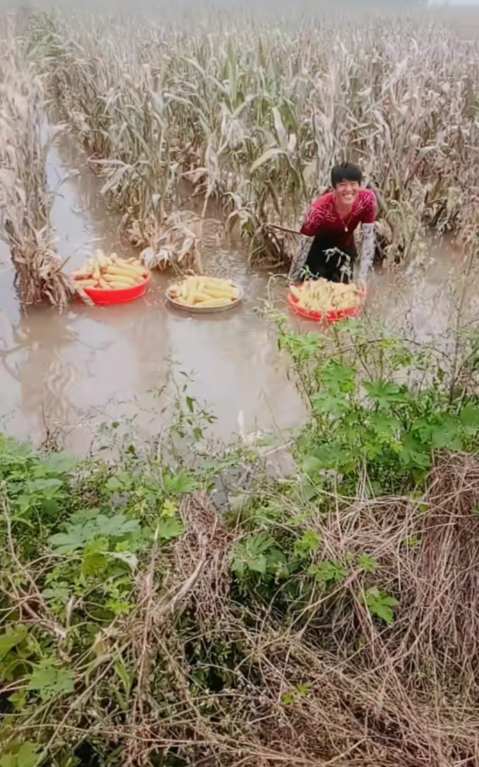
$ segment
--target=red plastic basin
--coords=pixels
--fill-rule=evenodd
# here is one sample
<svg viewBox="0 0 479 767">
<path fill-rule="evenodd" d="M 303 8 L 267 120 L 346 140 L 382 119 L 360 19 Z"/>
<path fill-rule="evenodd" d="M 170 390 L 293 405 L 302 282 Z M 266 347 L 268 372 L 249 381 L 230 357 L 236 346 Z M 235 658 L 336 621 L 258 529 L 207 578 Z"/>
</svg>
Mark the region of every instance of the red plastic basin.
<svg viewBox="0 0 479 767">
<path fill-rule="evenodd" d="M 118 289 L 106 290 L 98 288 L 83 288 L 86 295 L 97 305 L 111 305 L 128 303 L 136 300 L 144 295 L 151 280 L 151 274 L 148 274 L 144 281 L 140 284 L 122 289 Z"/>
<path fill-rule="evenodd" d="M 288 303 L 293 312 L 305 319 L 316 322 L 334 323 L 349 318 L 358 318 L 362 316 L 363 304 L 351 308 L 326 312 L 316 312 L 305 309 L 298 305 L 298 299 L 290 292 L 287 297 Z M 363 292 L 359 295 L 364 299 L 367 292 Z"/>
</svg>

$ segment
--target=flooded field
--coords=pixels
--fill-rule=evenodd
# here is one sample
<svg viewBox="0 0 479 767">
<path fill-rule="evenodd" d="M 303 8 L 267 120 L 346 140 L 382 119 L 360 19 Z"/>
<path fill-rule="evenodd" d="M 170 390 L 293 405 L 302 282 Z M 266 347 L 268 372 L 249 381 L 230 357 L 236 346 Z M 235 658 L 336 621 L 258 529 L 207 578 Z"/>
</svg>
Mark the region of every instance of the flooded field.
<svg viewBox="0 0 479 767">
<path fill-rule="evenodd" d="M 187 392 L 202 402 L 206 402 L 217 418 L 215 432 L 222 439 L 238 432 L 238 417 L 242 410 L 246 428 L 286 429 L 298 424 L 304 413 L 303 404 L 283 364 L 277 360 L 275 330 L 256 312 L 266 294 L 268 275 L 248 272 L 242 252 L 219 254 L 216 273 L 227 273 L 245 287 L 246 299 L 240 309 L 227 314 L 191 318 L 165 306 L 163 296 L 171 276 L 155 274 L 152 287 L 145 299 L 122 307 L 90 308 L 78 303 L 61 316 L 52 308 L 31 309 L 23 315 L 17 298 L 7 249 L 2 250 L 0 280 L 0 410 L 1 428 L 9 434 L 40 441 L 47 430 L 54 431 L 60 426 L 67 431 L 67 443 L 77 450 L 85 449 L 99 424 L 122 418 L 136 418 L 141 434 L 156 433 L 167 416 L 159 414 L 166 402 L 159 394 L 173 373 L 183 381 L 182 371 L 192 377 Z M 117 221 L 102 205 L 98 181 L 87 169 L 63 182 L 55 198 L 53 221 L 58 237 L 57 248 L 62 257 L 70 257 L 71 268 L 78 265 L 96 248 L 124 253 L 119 240 Z M 48 182 L 53 189 L 71 168 L 56 150 L 51 151 Z"/>
<path fill-rule="evenodd" d="M 5 433 L 41 442 L 47 434 L 61 430 L 70 449 L 82 451 L 88 448 L 99 425 L 132 418 L 141 435 L 158 433 L 170 417 L 171 396 L 163 391 L 173 375 L 182 382 L 189 376 L 188 394 L 207 406 L 217 418 L 211 431 L 225 441 L 238 433 L 242 421 L 246 430 L 271 430 L 283 432 L 301 423 L 305 415 L 304 405 L 287 371 L 287 361 L 278 355 L 275 329 L 261 313 L 268 295 L 269 274 L 248 270 L 245 254 L 221 243 L 203 249 L 204 261 L 213 273 L 231 276 L 245 288 L 246 299 L 240 308 L 229 313 L 194 318 L 165 307 L 164 290 L 172 276 L 156 274 L 147 297 L 130 305 L 107 308 L 91 308 L 78 303 L 62 316 L 53 308 L 32 309 L 22 314 L 14 286 L 7 248 L 1 250 L 0 297 L 0 426 Z M 438 248 L 426 258 L 399 273 L 376 274 L 370 289 L 368 314 L 383 317 L 392 328 L 403 328 L 420 340 L 443 334 L 451 321 L 450 284 L 457 276 L 458 256 L 447 248 Z M 72 158 L 64 148 L 51 150 L 48 169 L 50 187 L 57 190 L 53 211 L 59 253 L 75 268 L 96 248 L 127 253 L 120 244 L 117 219 L 105 207 L 99 194 L 100 184 L 78 157 Z M 276 287 L 274 295 L 281 302 L 285 287 Z"/>
</svg>

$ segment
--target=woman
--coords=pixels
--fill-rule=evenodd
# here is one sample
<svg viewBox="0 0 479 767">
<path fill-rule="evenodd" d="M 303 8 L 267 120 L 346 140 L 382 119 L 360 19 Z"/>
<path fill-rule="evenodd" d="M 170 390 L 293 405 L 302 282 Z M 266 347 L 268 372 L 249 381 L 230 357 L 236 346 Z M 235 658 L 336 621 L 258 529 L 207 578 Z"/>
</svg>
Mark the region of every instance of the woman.
<svg viewBox="0 0 479 767">
<path fill-rule="evenodd" d="M 362 188 L 363 177 L 360 169 L 353 164 L 346 163 L 333 167 L 331 176 L 333 191 L 317 199 L 310 208 L 302 227 L 301 234 L 306 235 L 292 264 L 289 275 L 290 281 L 295 281 L 302 276 L 317 279 L 321 277 L 334 282 L 349 282 L 357 256 L 354 237 L 354 233 L 358 226 L 362 224 L 362 247 L 360 279 L 364 279 L 368 270 L 372 264 L 374 253 L 374 228 L 376 212 L 376 199 L 373 192 Z"/>
</svg>

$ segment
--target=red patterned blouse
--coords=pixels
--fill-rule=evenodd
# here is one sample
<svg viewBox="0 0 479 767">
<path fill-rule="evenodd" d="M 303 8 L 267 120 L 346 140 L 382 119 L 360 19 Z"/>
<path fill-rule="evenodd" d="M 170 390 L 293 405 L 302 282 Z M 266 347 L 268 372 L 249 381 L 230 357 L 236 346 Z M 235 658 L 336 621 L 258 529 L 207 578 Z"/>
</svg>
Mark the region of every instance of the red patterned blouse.
<svg viewBox="0 0 479 767">
<path fill-rule="evenodd" d="M 311 237 L 324 235 L 328 237 L 337 236 L 337 247 L 346 246 L 352 241 L 354 232 L 360 223 L 365 224 L 374 224 L 376 214 L 376 199 L 374 194 L 371 190 L 361 189 L 358 194 L 349 217 L 344 222 L 337 212 L 334 193 L 326 194 L 315 201 L 309 209 L 301 229 L 302 234 Z"/>
</svg>

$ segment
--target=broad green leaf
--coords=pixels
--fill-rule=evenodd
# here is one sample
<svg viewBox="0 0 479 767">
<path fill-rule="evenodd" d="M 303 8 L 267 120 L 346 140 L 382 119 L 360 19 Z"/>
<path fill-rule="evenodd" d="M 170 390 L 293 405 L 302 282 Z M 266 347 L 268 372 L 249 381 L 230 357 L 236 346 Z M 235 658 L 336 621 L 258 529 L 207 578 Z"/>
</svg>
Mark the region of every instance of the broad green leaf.
<svg viewBox="0 0 479 767">
<path fill-rule="evenodd" d="M 71 515 L 69 519 L 69 524 L 77 525 L 76 524 L 84 525 L 84 523 L 95 519 L 101 512 L 99 508 L 93 508 L 91 509 L 86 509 L 76 512 Z"/>
<path fill-rule="evenodd" d="M 311 477 L 317 472 L 323 469 L 324 465 L 320 459 L 312 455 L 308 455 L 302 460 L 301 465 L 301 470 L 307 475 Z"/>
<path fill-rule="evenodd" d="M 124 600 L 117 599 L 113 599 L 106 602 L 106 608 L 112 612 L 116 615 L 128 615 L 132 608 L 132 605 L 128 601 Z"/>
<path fill-rule="evenodd" d="M 41 500 L 46 501 L 56 499 L 63 497 L 62 491 L 64 487 L 63 481 L 57 478 L 39 478 L 31 481 L 26 484 L 26 491 L 31 496 L 35 496 L 37 500 Z"/>
<path fill-rule="evenodd" d="M 321 536 L 314 530 L 306 530 L 300 540 L 295 541 L 294 550 L 295 555 L 300 558 L 305 558 L 318 551 L 321 541 Z"/>
<path fill-rule="evenodd" d="M 109 478 L 105 484 L 105 488 L 110 492 L 124 492 L 132 488 L 133 483 L 133 479 L 130 473 L 126 471 L 118 470 L 113 476 Z"/>
<path fill-rule="evenodd" d="M 193 492 L 197 487 L 197 483 L 194 478 L 185 473 L 180 473 L 174 476 L 165 474 L 163 481 L 164 490 L 166 494 L 177 495 Z"/>
<path fill-rule="evenodd" d="M 363 385 L 367 392 L 370 398 L 374 401 L 381 407 L 387 408 L 389 406 L 395 404 L 405 404 L 408 400 L 408 393 L 406 388 L 380 380 L 372 382 L 364 382 Z"/>
<path fill-rule="evenodd" d="M 265 534 L 259 534 L 255 536 L 251 536 L 235 545 L 231 553 L 232 570 L 242 575 L 248 570 L 262 574 L 266 573 L 268 564 L 268 560 L 266 554 L 272 550 L 274 544 L 271 538 Z"/>
<path fill-rule="evenodd" d="M 20 747 L 17 753 L 17 767 L 33 767 L 36 765 L 38 757 L 38 753 L 41 747 L 35 743 L 25 742 Z"/>
<path fill-rule="evenodd" d="M 423 416 L 413 421 L 411 425 L 411 431 L 422 443 L 426 444 L 430 442 L 434 428 L 434 424 L 432 418 L 427 416 Z"/>
<path fill-rule="evenodd" d="M 92 526 L 91 530 L 95 536 L 110 537 L 122 537 L 128 534 L 135 533 L 140 529 L 140 525 L 138 521 L 133 519 L 129 519 L 125 516 L 121 514 L 116 515 L 113 517 L 108 517 L 105 515 L 101 514 L 96 517 L 96 523 L 95 527 Z M 90 530 L 89 525 L 86 529 Z"/>
<path fill-rule="evenodd" d="M 347 572 L 346 568 L 339 562 L 335 560 L 328 560 L 320 563 L 309 568 L 308 572 L 315 577 L 318 582 L 325 585 L 329 585 L 342 582 L 346 578 Z"/>
<path fill-rule="evenodd" d="M 69 669 L 59 668 L 53 665 L 48 665 L 44 664 L 36 668 L 30 676 L 28 686 L 28 690 L 33 691 L 37 691 L 43 700 L 48 700 L 56 694 L 67 694 L 74 691 L 74 672 Z"/>
<path fill-rule="evenodd" d="M 399 454 L 400 459 L 404 466 L 408 468 L 426 469 L 430 468 L 432 462 L 429 452 L 425 452 L 422 444 L 416 440 L 412 434 L 406 434 L 406 435 L 402 443 L 401 450 Z"/>
<path fill-rule="evenodd" d="M 68 472 L 73 468 L 77 461 L 76 457 L 64 452 L 57 453 L 53 453 L 47 457 L 39 460 L 35 472 L 39 477 L 40 473 L 51 476 L 60 476 Z"/>
<path fill-rule="evenodd" d="M 85 517 L 85 523 L 67 524 L 65 532 L 51 536 L 50 542 L 59 554 L 71 553 L 85 546 L 87 542 L 100 538 L 118 538 L 137 533 L 141 528 L 137 520 L 127 518 L 123 513 L 110 517 L 103 513 L 97 513 L 94 518 Z M 78 513 L 75 518 L 79 518 Z"/>
<path fill-rule="evenodd" d="M 316 448 L 312 452 L 312 456 L 319 461 L 322 468 L 327 468 L 332 469 L 350 462 L 354 458 L 349 450 L 344 449 L 341 445 L 330 444 L 328 445 L 322 445 Z"/>
<path fill-rule="evenodd" d="M 313 395 L 312 400 L 313 407 L 315 412 L 332 416 L 336 418 L 342 417 L 349 408 L 349 403 L 345 395 L 340 392 L 335 394 L 325 391 L 317 394 Z"/>
<path fill-rule="evenodd" d="M 158 534 L 161 540 L 169 540 L 177 538 L 181 536 L 185 533 L 186 529 L 181 520 L 176 517 L 165 517 L 160 522 L 158 526 Z"/>
<path fill-rule="evenodd" d="M 479 408 L 471 404 L 467 404 L 461 411 L 459 416 L 462 424 L 467 434 L 475 434 L 479 429 Z"/>
<path fill-rule="evenodd" d="M 49 540 L 51 544 L 59 554 L 64 554 L 71 553 L 83 547 L 87 539 L 84 531 L 84 527 L 80 525 L 71 525 L 67 533 L 59 533 L 51 536 Z"/>
<path fill-rule="evenodd" d="M 288 575 L 288 571 L 286 567 L 287 560 L 284 554 L 279 550 L 279 549 L 275 548 L 268 552 L 266 556 L 267 571 L 274 574 L 278 574 L 284 577 Z"/>
<path fill-rule="evenodd" d="M 432 431 L 432 448 L 438 450 L 448 447 L 458 450 L 462 450 L 462 444 L 459 437 L 460 431 L 460 421 L 451 415 L 445 415 L 435 421 Z"/>
<path fill-rule="evenodd" d="M 27 741 L 19 745 L 17 744 L 10 744 L 8 748 L 8 752 L 4 754 L 0 757 L 0 767 L 35 767 L 38 760 L 38 754 L 41 748 L 38 744 Z"/>
<path fill-rule="evenodd" d="M 261 574 L 265 574 L 267 567 L 267 557 L 263 555 L 259 555 L 253 558 L 249 558 L 245 561 L 248 567 L 251 571 L 257 572 Z"/>
<path fill-rule="evenodd" d="M 27 629 L 23 626 L 18 626 L 11 632 L 0 635 L 0 660 L 8 654 L 8 652 L 23 641 L 27 635 Z"/>
<path fill-rule="evenodd" d="M 401 427 L 401 421 L 397 418 L 386 413 L 379 412 L 377 413 L 372 413 L 369 417 L 369 422 L 370 426 L 377 435 L 388 438 L 394 438 Z"/>
<path fill-rule="evenodd" d="M 327 363 L 321 371 L 319 376 L 320 380 L 329 391 L 334 392 L 341 392 L 346 394 L 354 392 L 356 385 L 356 372 L 355 368 L 343 365 L 333 360 Z"/>
<path fill-rule="evenodd" d="M 363 595 L 363 599 L 369 610 L 371 615 L 379 618 L 384 621 L 387 625 L 391 625 L 394 621 L 394 609 L 398 604 L 396 599 L 379 590 L 377 587 L 372 587 Z"/>
<path fill-rule="evenodd" d="M 86 548 L 83 558 L 82 565 L 82 571 L 85 575 L 94 576 L 98 576 L 106 572 L 108 568 L 108 559 L 104 551 L 94 548 L 90 550 Z"/>
<path fill-rule="evenodd" d="M 377 571 L 379 567 L 378 562 L 374 558 L 367 554 L 361 554 L 358 558 L 358 566 L 366 572 L 373 574 Z"/>
<path fill-rule="evenodd" d="M 112 493 L 116 492 L 120 492 L 124 490 L 124 487 L 120 480 L 114 476 L 108 479 L 105 484 L 105 489 Z"/>
<path fill-rule="evenodd" d="M 373 607 L 370 608 L 374 615 L 383 620 L 386 624 L 391 625 L 394 621 L 394 613 L 392 609 L 388 606 L 380 602 L 376 602 Z"/>
</svg>

